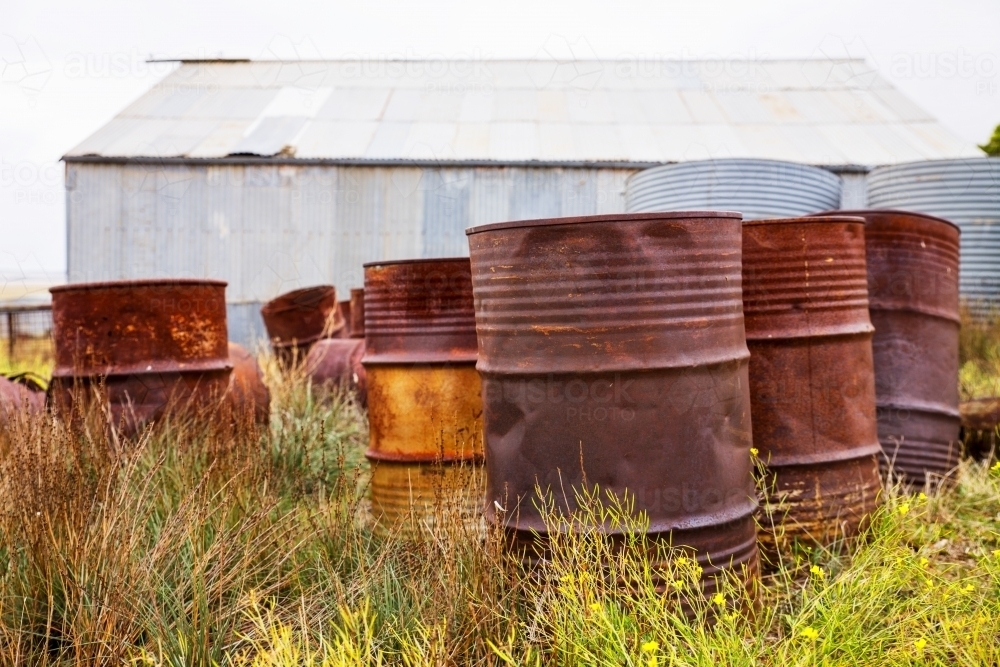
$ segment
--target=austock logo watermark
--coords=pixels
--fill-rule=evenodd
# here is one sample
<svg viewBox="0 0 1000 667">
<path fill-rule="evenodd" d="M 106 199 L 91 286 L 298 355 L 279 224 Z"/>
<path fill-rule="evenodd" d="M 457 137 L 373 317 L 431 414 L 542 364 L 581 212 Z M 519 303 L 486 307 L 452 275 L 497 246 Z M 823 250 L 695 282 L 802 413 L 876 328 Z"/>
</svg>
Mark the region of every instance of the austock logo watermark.
<svg viewBox="0 0 1000 667">
<path fill-rule="evenodd" d="M 502 381 L 486 381 L 483 386 L 483 404 L 495 408 L 503 404 L 530 406 L 548 405 L 561 406 L 566 422 L 630 422 L 636 418 L 636 402 L 630 392 L 635 380 L 617 373 L 609 376 L 583 378 L 579 377 L 567 378 L 550 375 L 544 378 L 533 378 L 509 379 Z"/>
<path fill-rule="evenodd" d="M 713 92 L 745 92 L 766 93 L 773 89 L 773 85 L 763 65 L 767 58 L 766 53 L 759 53 L 754 49 L 744 52 L 733 52 L 724 55 L 709 53 L 696 56 L 684 48 L 678 52 L 643 54 L 622 53 L 614 61 L 611 70 L 616 78 L 628 80 L 669 79 L 681 82 L 680 90 L 691 89 L 707 90 Z"/>
<path fill-rule="evenodd" d="M 38 163 L 26 160 L 15 163 L 6 162 L 0 156 L 0 188 L 12 190 L 13 203 L 18 204 L 51 206 L 60 203 L 63 195 L 62 180 L 62 166 L 57 162 Z"/>
<path fill-rule="evenodd" d="M 0 82 L 17 86 L 24 93 L 29 96 L 29 103 L 33 104 L 36 96 L 44 87 L 51 76 L 53 68 L 47 56 L 36 39 L 29 37 L 18 37 L 7 34 L 0 34 Z"/>
</svg>

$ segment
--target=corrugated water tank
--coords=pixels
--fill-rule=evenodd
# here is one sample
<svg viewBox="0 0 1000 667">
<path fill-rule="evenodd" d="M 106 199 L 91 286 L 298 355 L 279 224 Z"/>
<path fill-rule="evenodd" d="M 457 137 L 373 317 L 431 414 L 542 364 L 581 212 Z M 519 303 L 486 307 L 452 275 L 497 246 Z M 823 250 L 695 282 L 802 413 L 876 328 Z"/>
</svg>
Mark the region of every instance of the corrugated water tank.
<svg viewBox="0 0 1000 667">
<path fill-rule="evenodd" d="M 961 230 L 960 280 L 959 287 L 961 296 L 975 312 L 982 314 L 1000 309 L 1000 158 L 983 157 L 952 160 L 924 161 L 877 168 L 870 173 L 868 181 L 869 207 L 880 209 L 899 209 L 932 215 L 954 222 Z"/>
<path fill-rule="evenodd" d="M 644 212 L 686 210 L 729 210 L 742 212 L 744 220 L 792 217 L 840 207 L 842 182 L 839 176 L 825 169 L 782 161 L 734 158 L 680 163 L 650 168 L 633 175 L 626 184 L 626 204 L 628 212 Z"/>
</svg>

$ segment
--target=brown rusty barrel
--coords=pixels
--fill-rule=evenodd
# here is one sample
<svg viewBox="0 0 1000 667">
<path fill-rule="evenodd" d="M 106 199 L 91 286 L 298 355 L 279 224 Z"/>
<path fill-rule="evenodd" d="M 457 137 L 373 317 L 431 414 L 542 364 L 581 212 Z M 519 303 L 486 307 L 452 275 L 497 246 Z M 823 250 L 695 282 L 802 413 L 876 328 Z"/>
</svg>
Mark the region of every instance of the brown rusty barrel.
<svg viewBox="0 0 1000 667">
<path fill-rule="evenodd" d="M 421 521 L 433 518 L 439 503 L 458 501 L 460 510 L 476 516 L 482 496 L 475 484 L 482 455 L 482 406 L 480 382 L 476 369 L 477 345 L 469 259 L 461 258 L 370 263 L 365 265 L 365 353 L 363 362 L 367 375 L 370 446 L 365 454 L 373 465 L 371 488 L 373 513 L 392 525 L 412 516 Z"/>
<path fill-rule="evenodd" d="M 647 514 L 652 542 L 690 548 L 704 571 L 703 585 L 708 593 L 716 588 L 719 571 L 735 568 L 754 580 L 759 569 L 754 513 L 757 505 L 751 471 L 750 405 L 740 283 L 741 214 L 725 212 L 668 212 L 537 220 L 486 225 L 469 230 L 484 399 L 487 478 L 486 517 L 504 526 L 514 546 L 530 561 L 545 549 L 546 523 L 535 488 L 553 494 L 561 512 L 573 510 L 583 485 L 599 485 L 603 493 L 633 500 L 635 511 Z M 620 530 L 604 525 L 613 542 Z"/>
<path fill-rule="evenodd" d="M 365 351 L 364 339 L 351 338 L 322 340 L 315 343 L 306 358 L 304 366 L 314 386 L 322 391 L 338 388 L 350 390 L 354 393 L 359 403 L 363 406 L 367 404 L 367 395 L 366 372 L 362 361 Z"/>
<path fill-rule="evenodd" d="M 350 291 L 351 298 L 350 317 L 349 326 L 351 338 L 359 338 L 363 339 L 365 336 L 365 325 L 364 292 L 364 288 L 355 288 Z"/>
<path fill-rule="evenodd" d="M 871 319 L 875 329 L 873 343 L 879 436 L 883 451 L 883 464 L 908 485 L 919 485 L 948 476 L 958 464 L 960 422 L 958 384 L 959 354 L 959 227 L 946 220 L 918 213 L 888 210 L 862 210 L 843 213 L 864 217 L 868 263 L 868 283 Z"/>
<path fill-rule="evenodd" d="M 270 392 L 264 381 L 263 373 L 256 359 L 241 345 L 229 341 L 228 346 L 229 360 L 233 367 L 230 379 L 228 395 L 237 417 L 242 418 L 245 414 L 258 424 L 267 424 L 270 414 Z"/>
<path fill-rule="evenodd" d="M 45 406 L 45 392 L 37 387 L 23 382 L 13 381 L 4 376 L 0 376 L 0 425 L 14 421 L 19 418 L 35 416 L 44 412 Z"/>
<path fill-rule="evenodd" d="M 765 553 L 772 558 L 795 543 L 828 545 L 839 538 L 857 536 L 879 501 L 881 486 L 877 456 L 880 450 L 876 427 L 874 374 L 866 281 L 864 219 L 832 216 L 820 218 L 796 218 L 745 222 L 743 232 L 743 294 L 747 342 L 751 354 L 749 375 L 753 423 L 753 443 L 768 471 L 761 538 Z"/>
<path fill-rule="evenodd" d="M 232 366 L 229 360 L 224 281 L 188 279 L 147 280 L 75 284 L 51 288 L 56 361 L 52 381 L 53 399 L 59 410 L 71 410 L 73 405 L 100 391 L 110 406 L 113 425 L 131 433 L 166 413 L 185 408 L 200 408 L 222 398 L 228 388 Z"/>
<path fill-rule="evenodd" d="M 339 313 L 335 287 L 327 285 L 296 290 L 279 296 L 265 304 L 261 311 L 262 317 L 276 355 L 283 362 L 289 362 L 296 358 L 304 358 L 312 344 L 321 339 L 336 337 L 346 324 Z"/>
</svg>

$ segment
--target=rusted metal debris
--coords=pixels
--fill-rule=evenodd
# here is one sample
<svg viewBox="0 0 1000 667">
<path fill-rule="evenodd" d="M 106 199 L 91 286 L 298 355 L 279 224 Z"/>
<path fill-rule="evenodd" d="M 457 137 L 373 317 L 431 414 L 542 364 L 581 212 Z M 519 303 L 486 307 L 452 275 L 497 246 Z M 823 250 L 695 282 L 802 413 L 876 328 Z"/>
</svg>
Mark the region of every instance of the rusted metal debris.
<svg viewBox="0 0 1000 667">
<path fill-rule="evenodd" d="M 314 386 L 319 389 L 346 388 L 354 392 L 359 403 L 363 406 L 367 404 L 367 385 L 366 372 L 362 361 L 365 351 L 364 339 L 350 338 L 352 339 L 334 339 L 317 341 L 310 350 L 305 362 L 304 366 Z"/>
<path fill-rule="evenodd" d="M 165 414 L 208 405 L 223 398 L 229 386 L 231 370 L 226 328 L 225 281 L 170 279 L 73 284 L 51 288 L 56 361 L 50 390 L 56 408 L 66 414 L 74 414 L 74 405 L 86 404 L 96 391 L 109 406 L 112 426 L 130 434 Z"/>
<path fill-rule="evenodd" d="M 17 419 L 19 415 L 28 416 L 37 416 L 45 411 L 45 392 L 39 388 L 30 384 L 12 380 L 0 375 L 0 425 Z"/>
<path fill-rule="evenodd" d="M 981 461 L 997 453 L 997 429 L 1000 424 L 1000 398 L 996 397 L 974 399 L 960 403 L 959 408 L 961 420 L 965 453 L 974 460 Z"/>
<path fill-rule="evenodd" d="M 796 542 L 824 545 L 859 534 L 879 502 L 881 487 L 877 456 L 880 451 L 875 415 L 875 384 L 866 280 L 864 219 L 844 215 L 745 222 L 743 229 L 743 297 L 747 344 L 750 351 L 750 383 L 754 445 L 767 470 L 767 497 L 763 506 L 761 541 L 765 553 L 772 562 Z"/>
<path fill-rule="evenodd" d="M 576 508 L 577 493 L 590 484 L 624 501 L 628 497 L 649 519 L 649 538 L 655 543 L 691 548 L 704 571 L 703 590 L 714 593 L 721 570 L 743 570 L 749 584 L 758 577 L 759 565 L 754 515 L 757 505 L 751 470 L 751 424 L 741 292 L 741 215 L 728 212 L 668 212 L 537 220 L 486 225 L 468 230 L 472 263 L 484 404 L 488 487 L 485 508 L 487 520 L 504 525 L 512 543 L 530 561 L 544 551 L 547 525 L 535 487 L 553 495 L 559 512 Z M 617 529 L 606 524 L 602 527 L 614 541 Z"/>
<path fill-rule="evenodd" d="M 959 228 L 946 220 L 918 213 L 887 210 L 845 211 L 865 219 L 869 295 L 871 319 L 875 329 L 873 344 L 879 436 L 883 451 L 883 465 L 908 484 L 918 486 L 950 476 L 958 463 L 960 418 L 958 407 L 959 291 Z"/>
<path fill-rule="evenodd" d="M 261 312 L 275 355 L 286 364 L 296 358 L 304 359 L 312 345 L 320 339 L 337 337 L 346 324 L 339 311 L 334 286 L 325 285 L 296 290 L 279 296 L 265 304 Z"/>
<path fill-rule="evenodd" d="M 482 406 L 479 376 L 476 371 L 477 345 L 469 259 L 468 258 L 371 263 L 365 265 L 365 353 L 363 361 L 367 376 L 370 445 L 366 453 L 373 466 L 371 485 L 373 512 L 390 525 L 406 521 L 411 516 L 421 519 L 431 516 L 430 508 L 441 501 L 442 492 L 457 491 L 462 509 L 473 516 L 482 496 L 471 481 L 482 458 Z"/>
<path fill-rule="evenodd" d="M 248 414 L 257 424 L 266 424 L 270 416 L 270 392 L 264 381 L 263 373 L 256 359 L 241 345 L 229 341 L 228 346 L 229 360 L 233 367 L 230 379 L 228 395 L 238 418 Z"/>
</svg>

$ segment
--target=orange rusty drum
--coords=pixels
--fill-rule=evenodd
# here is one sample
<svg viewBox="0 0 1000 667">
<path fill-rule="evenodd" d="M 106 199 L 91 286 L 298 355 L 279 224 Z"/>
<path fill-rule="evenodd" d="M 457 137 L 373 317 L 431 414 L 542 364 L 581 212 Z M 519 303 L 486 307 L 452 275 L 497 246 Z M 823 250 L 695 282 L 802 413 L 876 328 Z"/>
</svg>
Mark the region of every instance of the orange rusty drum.
<svg viewBox="0 0 1000 667">
<path fill-rule="evenodd" d="M 232 367 L 228 349 L 224 281 L 189 279 L 167 279 L 74 284 L 51 288 L 56 360 L 52 381 L 53 400 L 59 410 L 72 411 L 74 405 L 86 404 L 95 391 L 109 404 L 112 425 L 130 435 L 161 416 L 190 408 L 200 410 L 224 398 L 229 386 Z"/>
<path fill-rule="evenodd" d="M 476 371 L 477 345 L 469 262 L 468 258 L 373 263 L 365 265 L 365 353 L 363 362 L 367 376 L 370 445 L 366 453 L 373 467 L 371 486 L 373 513 L 389 524 L 434 520 L 442 509 L 450 508 L 473 522 L 478 516 L 481 502 L 482 408 L 480 381 Z"/>
<path fill-rule="evenodd" d="M 279 296 L 265 304 L 260 312 L 276 355 L 284 364 L 296 359 L 304 359 L 312 345 L 318 340 L 337 337 L 346 325 L 337 303 L 335 287 L 325 285 L 296 290 Z"/>
</svg>

